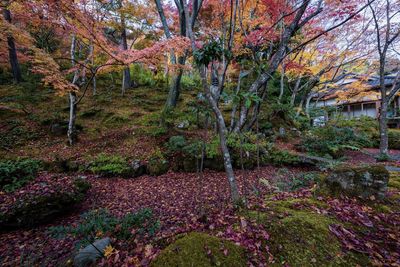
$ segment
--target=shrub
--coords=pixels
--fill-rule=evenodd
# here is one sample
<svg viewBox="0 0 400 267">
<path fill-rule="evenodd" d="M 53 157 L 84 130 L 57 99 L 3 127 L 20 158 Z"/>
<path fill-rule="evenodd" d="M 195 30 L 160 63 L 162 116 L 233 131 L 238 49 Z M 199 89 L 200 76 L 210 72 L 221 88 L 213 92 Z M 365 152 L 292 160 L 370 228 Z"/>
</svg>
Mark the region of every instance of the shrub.
<svg viewBox="0 0 400 267">
<path fill-rule="evenodd" d="M 64 177 L 60 178 L 45 176 L 36 178 L 35 184 L 29 185 L 22 190 L 6 196 L 0 206 L 0 228 L 10 228 L 27 227 L 50 221 L 52 218 L 69 210 L 84 199 L 85 194 L 91 185 L 85 180 L 80 178 L 74 179 L 70 177 Z"/>
<path fill-rule="evenodd" d="M 89 169 L 92 173 L 97 174 L 108 177 L 117 176 L 129 176 L 131 173 L 131 169 L 126 159 L 122 157 L 117 155 L 112 155 L 100 154 L 89 164 Z"/>
<path fill-rule="evenodd" d="M 263 162 L 268 163 L 279 166 L 290 165 L 296 165 L 300 164 L 300 160 L 298 156 L 291 153 L 289 151 L 276 149 L 277 148 L 273 148 L 268 150 L 268 154 L 263 156 Z"/>
<path fill-rule="evenodd" d="M 319 182 L 321 179 L 321 175 L 317 172 L 312 172 L 293 174 L 288 170 L 288 169 L 284 168 L 283 169 L 279 169 L 276 175 L 275 180 L 276 178 L 275 184 L 278 191 L 295 191 L 300 189 L 309 187 L 313 184 Z"/>
<path fill-rule="evenodd" d="M 1 189 L 7 192 L 11 192 L 16 190 L 16 189 L 20 188 L 30 181 L 34 179 L 39 170 L 42 168 L 42 164 L 40 161 L 31 159 L 18 159 L 16 160 L 9 160 L 0 162 L 0 185 Z"/>
<path fill-rule="evenodd" d="M 178 135 L 180 136 L 172 136 L 169 140 L 167 144 L 167 147 L 170 152 L 177 152 L 182 151 L 182 150 L 186 145 L 186 141 L 184 136 Z"/>
<path fill-rule="evenodd" d="M 151 156 L 148 163 L 148 171 L 150 175 L 157 176 L 161 175 L 167 172 L 169 168 L 169 164 L 167 160 L 165 158 L 160 149 L 157 149 Z"/>
<path fill-rule="evenodd" d="M 388 132 L 389 148 L 392 149 L 400 149 L 400 130 L 396 129 L 389 129 Z"/>
<path fill-rule="evenodd" d="M 49 227 L 49 233 L 50 235 L 57 238 L 62 238 L 69 234 L 82 240 L 78 243 L 81 245 L 86 245 L 100 235 L 106 234 L 110 234 L 117 237 L 117 238 L 126 240 L 138 235 L 142 236 L 145 234 L 154 235 L 159 227 L 159 221 L 155 219 L 151 210 L 146 208 L 134 213 L 127 213 L 124 217 L 120 218 L 114 216 L 104 209 L 92 210 L 81 215 L 80 222 L 74 226 L 65 226 Z"/>
<path fill-rule="evenodd" d="M 343 128 L 336 127 L 336 126 L 329 125 L 324 127 L 318 127 L 314 128 L 303 137 L 300 144 L 301 148 L 310 153 L 315 154 L 321 156 L 329 156 L 334 158 L 338 158 L 342 156 L 343 151 L 347 149 L 359 149 L 365 147 L 369 147 L 372 145 L 371 140 L 366 134 L 362 132 L 358 133 L 351 128 L 347 127 Z"/>
</svg>

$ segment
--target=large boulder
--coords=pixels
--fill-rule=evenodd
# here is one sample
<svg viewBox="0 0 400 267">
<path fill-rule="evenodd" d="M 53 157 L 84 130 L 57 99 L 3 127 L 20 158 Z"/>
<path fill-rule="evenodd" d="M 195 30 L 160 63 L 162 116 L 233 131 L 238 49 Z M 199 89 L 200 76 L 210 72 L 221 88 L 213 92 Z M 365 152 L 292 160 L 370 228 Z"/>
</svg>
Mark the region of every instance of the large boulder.
<svg viewBox="0 0 400 267">
<path fill-rule="evenodd" d="M 109 246 L 111 241 L 109 237 L 107 237 L 96 241 L 82 249 L 78 252 L 74 258 L 74 266 L 79 267 L 84 267 L 92 265 L 98 259 L 102 257 L 107 246 Z"/>
<path fill-rule="evenodd" d="M 328 175 L 325 182 L 328 190 L 332 193 L 336 194 L 341 193 L 351 196 L 356 196 L 365 199 L 371 199 L 375 198 L 379 199 L 383 199 L 387 190 L 389 178 L 389 173 L 383 165 L 374 165 L 373 166 L 361 167 L 342 166 L 335 169 Z"/>
</svg>

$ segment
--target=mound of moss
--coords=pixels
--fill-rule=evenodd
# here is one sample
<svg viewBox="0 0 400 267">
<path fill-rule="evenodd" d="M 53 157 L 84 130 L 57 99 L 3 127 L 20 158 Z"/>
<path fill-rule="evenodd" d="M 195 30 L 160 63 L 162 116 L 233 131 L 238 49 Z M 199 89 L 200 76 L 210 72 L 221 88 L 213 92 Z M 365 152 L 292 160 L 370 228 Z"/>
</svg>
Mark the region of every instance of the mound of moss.
<svg viewBox="0 0 400 267">
<path fill-rule="evenodd" d="M 83 200 L 87 191 L 91 187 L 90 183 L 85 180 L 80 178 L 72 179 L 65 177 L 59 179 L 50 177 L 39 177 L 34 183 L 29 185 L 14 193 L 6 195 L 1 198 L 0 211 L 0 229 L 4 230 L 23 227 L 28 227 L 51 221 L 55 217 L 68 211 Z"/>
<path fill-rule="evenodd" d="M 293 200 L 268 201 L 267 204 L 271 209 L 271 213 L 263 213 L 261 216 L 252 212 L 252 216 L 258 216 L 265 224 L 268 229 L 270 236 L 269 244 L 271 252 L 275 257 L 275 261 L 274 265 L 288 264 L 290 266 L 355 266 L 358 264 L 362 266 L 368 266 L 369 262 L 367 257 L 361 254 L 351 253 L 346 253 L 342 251 L 340 242 L 334 235 L 330 233 L 329 226 L 339 222 L 327 215 L 318 214 L 306 207 L 312 205 L 318 207 L 322 207 L 327 204 L 312 199 L 307 200 L 291 199 Z"/>
<path fill-rule="evenodd" d="M 400 190 L 400 172 L 391 172 L 390 174 L 390 178 L 388 183 L 388 187 L 391 189 Z"/>
<path fill-rule="evenodd" d="M 151 266 L 153 267 L 168 266 L 185 266 L 189 267 L 194 266 L 198 267 L 219 266 L 233 267 L 238 266 L 246 266 L 245 248 L 240 247 L 229 241 L 225 241 L 207 234 L 202 233 L 192 232 L 174 242 L 164 249 L 156 259 L 152 261 Z"/>
<path fill-rule="evenodd" d="M 99 154 L 89 165 L 89 171 L 95 174 L 98 174 L 105 177 L 122 176 L 127 177 L 132 174 L 132 170 L 129 165 L 128 160 L 120 156 L 116 155 Z"/>
</svg>

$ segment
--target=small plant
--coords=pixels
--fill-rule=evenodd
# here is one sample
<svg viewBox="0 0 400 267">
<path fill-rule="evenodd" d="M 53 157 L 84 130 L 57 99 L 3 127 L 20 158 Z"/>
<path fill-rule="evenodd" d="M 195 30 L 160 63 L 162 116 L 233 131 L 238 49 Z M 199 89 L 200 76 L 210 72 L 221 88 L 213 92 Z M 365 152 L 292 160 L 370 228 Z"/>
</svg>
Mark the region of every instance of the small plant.
<svg viewBox="0 0 400 267">
<path fill-rule="evenodd" d="M 97 174 L 108 177 L 113 176 L 127 176 L 131 173 L 131 169 L 126 159 L 122 157 L 117 155 L 112 155 L 100 154 L 89 164 L 89 169 L 92 173 Z"/>
<path fill-rule="evenodd" d="M 153 153 L 150 158 L 148 164 L 148 171 L 150 175 L 158 176 L 163 174 L 167 172 L 169 168 L 169 164 L 168 162 L 159 148 L 157 148 Z"/>
<path fill-rule="evenodd" d="M 42 164 L 40 161 L 31 159 L 19 159 L 15 160 L 0 161 L 0 185 L 1 189 L 7 192 L 12 192 L 20 188 L 26 184 L 30 181 L 34 179 L 39 170 L 42 168 Z"/>
<path fill-rule="evenodd" d="M 291 173 L 288 169 L 284 168 L 278 170 L 277 175 L 276 183 L 275 184 L 278 191 L 295 191 L 300 189 L 309 187 L 320 180 L 320 175 L 316 172 L 298 173 L 300 174 L 295 175 Z"/>
<path fill-rule="evenodd" d="M 182 151 L 182 150 L 186 145 L 186 141 L 184 136 L 178 135 L 180 136 L 172 136 L 169 140 L 167 144 L 167 147 L 170 152 L 177 152 Z"/>
<path fill-rule="evenodd" d="M 272 148 L 274 149 L 269 150 L 267 155 L 263 155 L 263 161 L 279 166 L 290 165 L 296 165 L 300 163 L 300 160 L 298 156 L 291 153 L 289 151 L 276 149 Z"/>
<path fill-rule="evenodd" d="M 105 209 L 92 210 L 81 215 L 80 222 L 75 226 L 58 226 L 49 228 L 48 233 L 55 238 L 63 238 L 67 235 L 71 235 L 82 240 L 78 244 L 80 245 L 86 245 L 90 242 L 93 242 L 96 237 L 107 235 L 111 235 L 124 240 L 130 239 L 136 236 L 150 235 L 154 235 L 160 225 L 159 221 L 155 219 L 151 210 L 146 208 L 134 213 L 127 213 L 124 217 L 120 218 L 114 216 Z"/>
</svg>

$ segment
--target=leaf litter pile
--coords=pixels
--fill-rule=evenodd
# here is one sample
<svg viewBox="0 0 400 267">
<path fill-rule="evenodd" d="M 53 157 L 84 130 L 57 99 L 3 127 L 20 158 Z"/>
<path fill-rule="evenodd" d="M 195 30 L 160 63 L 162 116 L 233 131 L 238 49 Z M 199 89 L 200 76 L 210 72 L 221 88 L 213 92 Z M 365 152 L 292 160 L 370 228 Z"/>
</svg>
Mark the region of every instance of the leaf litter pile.
<svg viewBox="0 0 400 267">
<path fill-rule="evenodd" d="M 265 266 L 277 259 L 270 253 L 268 242 L 270 235 L 264 226 L 235 209 L 230 204 L 228 185 L 224 173 L 206 171 L 202 177 L 195 173 L 168 173 L 158 177 L 144 176 L 134 179 L 125 179 L 121 178 L 107 179 L 90 175 L 85 177 L 92 185 L 84 203 L 71 212 L 49 224 L 30 229 L 0 233 L 0 242 L 8 245 L 0 247 L 0 256 L 3 266 L 28 265 L 38 264 L 52 266 L 70 262 L 73 254 L 77 250 L 78 241 L 73 235 L 67 235 L 62 239 L 49 235 L 48 227 L 63 225 L 77 225 L 80 214 L 92 210 L 105 209 L 117 217 L 121 217 L 130 212 L 135 212 L 144 208 L 150 208 L 161 225 L 154 235 L 139 235 L 127 240 L 118 239 L 107 232 L 97 234 L 98 239 L 110 235 L 113 246 L 106 249 L 106 257 L 101 259 L 100 265 L 129 266 L 147 266 L 167 244 L 171 243 L 178 234 L 194 231 L 203 232 L 229 240 L 244 247 L 247 251 L 248 265 L 253 266 Z M 318 197 L 319 201 L 328 204 L 325 206 L 308 204 L 298 205 L 296 209 L 308 209 L 320 214 L 329 214 L 344 224 L 331 224 L 329 230 L 341 241 L 344 251 L 351 250 L 367 254 L 375 265 L 399 266 L 400 236 L 400 212 L 391 210 L 379 212 L 355 199 L 343 198 Z M 260 178 L 272 181 L 279 169 L 269 166 L 254 171 L 238 172 L 237 177 L 240 191 L 247 196 L 247 208 L 263 212 L 269 208 L 265 201 L 266 197 L 272 195 L 274 200 L 291 199 L 306 199 L 314 196 L 311 188 L 288 192 L 274 193 L 270 186 L 260 183 Z M 6 201 L 35 189 L 35 185 L 29 184 L 14 194 L 9 193 L 1 195 L 1 200 Z M 301 168 L 290 168 L 289 173 L 299 173 L 308 170 Z M 43 173 L 40 178 L 43 183 L 45 179 L 54 180 L 52 175 Z M 347 223 L 358 226 L 357 230 L 346 228 Z M 392 195 L 400 192 L 391 192 Z"/>
</svg>

